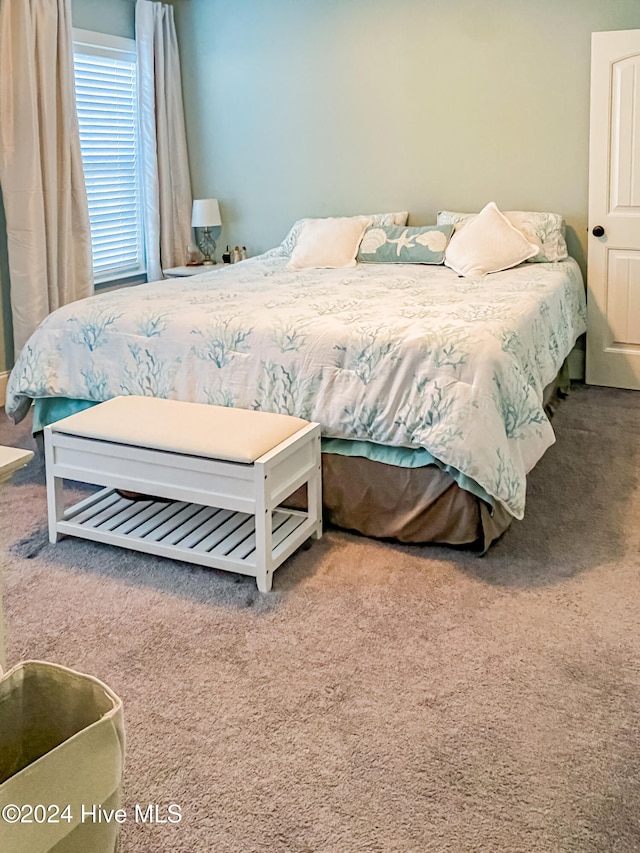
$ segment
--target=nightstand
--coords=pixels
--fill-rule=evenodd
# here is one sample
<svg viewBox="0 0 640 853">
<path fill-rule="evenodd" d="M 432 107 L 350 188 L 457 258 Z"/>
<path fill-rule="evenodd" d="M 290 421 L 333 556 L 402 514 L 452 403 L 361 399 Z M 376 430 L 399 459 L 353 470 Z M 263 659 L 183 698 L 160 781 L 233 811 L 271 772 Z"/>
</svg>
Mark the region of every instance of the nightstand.
<svg viewBox="0 0 640 853">
<path fill-rule="evenodd" d="M 9 478 L 13 472 L 27 464 L 33 458 L 34 454 L 33 451 L 10 447 L 0 446 L 0 483 L 4 480 Z"/>
<path fill-rule="evenodd" d="M 202 265 L 188 266 L 180 266 L 173 268 L 163 269 L 163 273 L 165 277 L 174 278 L 186 277 L 196 275 L 217 268 L 219 265 L 208 265 L 200 264 Z"/>
</svg>

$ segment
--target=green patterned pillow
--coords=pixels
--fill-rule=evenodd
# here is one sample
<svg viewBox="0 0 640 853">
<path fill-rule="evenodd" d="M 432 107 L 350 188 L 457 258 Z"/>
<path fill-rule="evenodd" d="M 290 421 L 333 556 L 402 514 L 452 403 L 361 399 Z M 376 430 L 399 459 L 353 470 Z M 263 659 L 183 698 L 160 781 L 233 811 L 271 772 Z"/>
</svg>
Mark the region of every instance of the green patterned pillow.
<svg viewBox="0 0 640 853">
<path fill-rule="evenodd" d="M 440 264 L 444 262 L 445 250 L 454 229 L 454 225 L 442 225 L 423 227 L 382 226 L 373 225 L 365 229 L 356 260 L 360 262 L 375 263 L 407 263 Z"/>
</svg>

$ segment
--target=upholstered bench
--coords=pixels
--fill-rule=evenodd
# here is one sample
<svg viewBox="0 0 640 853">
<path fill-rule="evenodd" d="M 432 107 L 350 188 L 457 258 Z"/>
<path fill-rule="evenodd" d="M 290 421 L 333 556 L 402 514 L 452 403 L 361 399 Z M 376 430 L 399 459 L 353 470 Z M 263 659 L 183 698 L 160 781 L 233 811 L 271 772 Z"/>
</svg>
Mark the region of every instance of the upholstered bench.
<svg viewBox="0 0 640 853">
<path fill-rule="evenodd" d="M 72 535 L 256 577 L 259 591 L 266 592 L 271 588 L 273 571 L 307 539 L 322 536 L 320 436 L 320 425 L 283 415 L 153 398 L 128 396 L 115 398 L 45 427 L 45 456 L 50 540 L 55 543 L 59 534 Z M 64 478 L 106 487 L 65 510 L 63 488 Z M 307 512 L 281 508 L 282 501 L 306 483 L 308 498 Z M 142 492 L 140 500 L 125 495 Z"/>
</svg>

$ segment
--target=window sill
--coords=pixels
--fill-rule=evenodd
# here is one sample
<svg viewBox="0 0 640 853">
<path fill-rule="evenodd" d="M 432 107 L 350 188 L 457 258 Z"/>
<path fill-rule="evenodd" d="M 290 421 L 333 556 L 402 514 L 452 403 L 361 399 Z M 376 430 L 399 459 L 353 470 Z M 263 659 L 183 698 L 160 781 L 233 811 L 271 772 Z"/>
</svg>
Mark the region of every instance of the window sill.
<svg viewBox="0 0 640 853">
<path fill-rule="evenodd" d="M 148 279 L 146 273 L 137 273 L 137 274 L 99 282 L 94 284 L 94 292 L 97 294 L 132 286 L 147 283 Z"/>
</svg>

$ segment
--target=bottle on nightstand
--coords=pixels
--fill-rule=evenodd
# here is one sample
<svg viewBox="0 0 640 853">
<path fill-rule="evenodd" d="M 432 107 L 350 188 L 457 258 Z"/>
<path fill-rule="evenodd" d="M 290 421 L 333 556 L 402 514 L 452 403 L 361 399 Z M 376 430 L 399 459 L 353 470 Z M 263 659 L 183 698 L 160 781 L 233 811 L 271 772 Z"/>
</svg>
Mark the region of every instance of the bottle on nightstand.
<svg viewBox="0 0 640 853">
<path fill-rule="evenodd" d="M 186 246 L 185 255 L 185 266 L 197 266 L 202 265 L 203 255 L 198 246 L 190 243 Z"/>
</svg>

